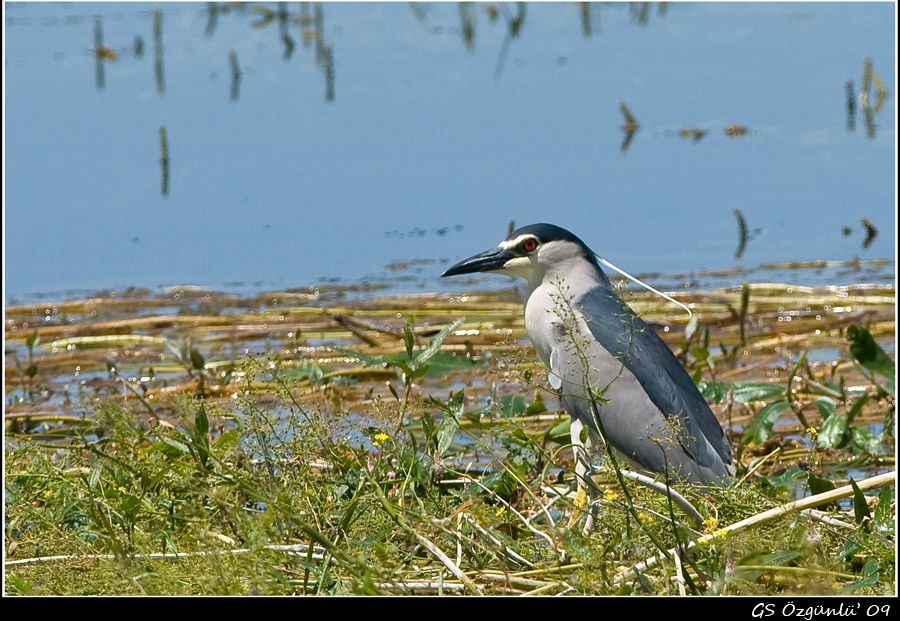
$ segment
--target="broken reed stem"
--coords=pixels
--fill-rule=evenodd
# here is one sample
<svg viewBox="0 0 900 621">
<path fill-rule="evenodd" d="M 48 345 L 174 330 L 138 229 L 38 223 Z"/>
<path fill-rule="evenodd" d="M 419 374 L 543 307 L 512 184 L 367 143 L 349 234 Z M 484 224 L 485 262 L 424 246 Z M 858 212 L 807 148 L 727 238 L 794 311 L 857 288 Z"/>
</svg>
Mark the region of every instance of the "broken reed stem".
<svg viewBox="0 0 900 621">
<path fill-rule="evenodd" d="M 696 546 L 701 546 L 748 528 L 773 521 L 778 518 L 789 513 L 798 512 L 854 495 L 854 488 L 850 485 L 846 485 L 839 488 L 782 505 L 750 517 L 720 529 L 714 533 L 702 536 L 687 546 L 688 550 Z M 860 492 L 885 486 L 896 482 L 896 470 L 859 481 L 857 485 Z M 635 575 L 635 571 L 644 572 L 658 565 L 663 556 L 659 554 L 653 556 L 625 571 L 615 578 L 614 585 L 619 586 L 630 576 Z M 672 556 L 678 552 L 673 548 L 666 553 Z"/>
<path fill-rule="evenodd" d="M 671 498 L 672 502 L 679 506 L 691 520 L 695 526 L 702 527 L 704 521 L 702 516 L 692 504 L 680 494 L 669 486 L 652 478 L 637 472 L 623 469 L 621 471 L 623 477 L 633 480 L 648 488 Z"/>
</svg>

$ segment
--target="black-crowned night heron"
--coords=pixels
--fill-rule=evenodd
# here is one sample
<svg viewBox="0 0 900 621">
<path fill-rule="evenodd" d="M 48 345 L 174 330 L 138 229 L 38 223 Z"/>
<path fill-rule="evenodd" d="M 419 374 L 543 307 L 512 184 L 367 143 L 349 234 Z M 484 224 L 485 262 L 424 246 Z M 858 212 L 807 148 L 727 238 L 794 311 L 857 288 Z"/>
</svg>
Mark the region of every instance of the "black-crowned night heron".
<svg viewBox="0 0 900 621">
<path fill-rule="evenodd" d="M 696 386 L 670 349 L 618 295 L 600 265 L 601 260 L 586 244 L 569 231 L 550 224 L 534 224 L 514 230 L 498 247 L 461 261 L 444 272 L 443 277 L 482 271 L 526 279 L 525 327 L 533 345 L 549 372 L 549 384 L 559 392 L 562 407 L 572 416 L 571 433 L 579 488 L 593 496 L 585 475 L 589 474 L 592 438 L 601 434 L 631 466 L 655 473 L 665 473 L 675 480 L 704 484 L 723 484 L 731 473 L 732 452 L 721 427 Z M 590 511 L 585 529 L 589 531 L 594 521 Z"/>
</svg>

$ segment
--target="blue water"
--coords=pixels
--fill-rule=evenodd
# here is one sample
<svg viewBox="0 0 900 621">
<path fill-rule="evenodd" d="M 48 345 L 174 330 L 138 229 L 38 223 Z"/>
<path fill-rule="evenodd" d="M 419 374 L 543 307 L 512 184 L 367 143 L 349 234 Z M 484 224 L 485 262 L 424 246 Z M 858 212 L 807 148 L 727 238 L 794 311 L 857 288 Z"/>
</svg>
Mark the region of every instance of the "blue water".
<svg viewBox="0 0 900 621">
<path fill-rule="evenodd" d="M 473 49 L 466 47 L 458 4 L 323 4 L 323 39 L 333 56 L 333 97 L 327 95 L 325 60 L 317 65 L 315 41 L 302 45 L 298 3 L 287 3 L 287 32 L 296 46 L 287 60 L 278 20 L 257 28 L 264 15 L 256 8 L 219 15 L 209 36 L 207 4 L 161 4 L 165 93 L 158 93 L 154 70 L 153 4 L 6 3 L 6 86 L 4 300 L 24 300 L 35 294 L 116 287 L 196 284 L 229 289 L 303 286 L 331 279 L 352 282 L 395 277 L 385 266 L 396 260 L 435 259 L 417 268 L 425 282 L 442 271 L 440 261 L 456 260 L 498 243 L 509 222 L 549 221 L 573 229 L 598 252 L 633 272 L 675 272 L 793 260 L 893 257 L 895 240 L 895 4 L 680 4 L 651 7 L 642 25 L 627 5 L 593 5 L 586 37 L 580 8 L 573 3 L 531 4 L 503 59 L 501 51 L 516 5 L 507 5 L 492 22 L 484 4 L 476 4 Z M 858 105 L 853 132 L 847 129 L 846 79 L 859 91 L 867 56 L 890 94 L 875 120 L 875 136 L 870 139 Z M 103 44 L 117 52 L 117 61 L 103 61 L 104 85 L 98 88 L 94 17 L 102 22 Z M 169 195 L 161 195 L 159 126 L 167 128 L 170 166 Z M 621 99 L 642 125 L 623 154 Z M 742 258 L 734 259 L 739 237 L 734 208 L 742 209 L 752 236 Z M 235 50 L 241 71 L 238 98 L 232 101 L 229 50 Z M 863 216 L 879 229 L 873 244 L 863 249 Z M 709 131 L 698 143 L 677 135 L 682 127 Z M 742 138 L 724 135 L 730 123 L 748 128 Z M 143 55 L 135 55 L 135 37 L 143 43 Z"/>
</svg>

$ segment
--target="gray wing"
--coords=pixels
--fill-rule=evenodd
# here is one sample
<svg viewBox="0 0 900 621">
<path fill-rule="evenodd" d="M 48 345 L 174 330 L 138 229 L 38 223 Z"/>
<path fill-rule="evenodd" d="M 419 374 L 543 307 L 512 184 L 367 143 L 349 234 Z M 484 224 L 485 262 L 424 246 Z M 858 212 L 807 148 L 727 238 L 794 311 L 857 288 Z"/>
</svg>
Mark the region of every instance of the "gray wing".
<svg viewBox="0 0 900 621">
<path fill-rule="evenodd" d="M 699 430 L 725 465 L 732 462 L 732 452 L 722 429 L 699 390 L 668 346 L 624 302 L 606 282 L 590 290 L 579 300 L 592 336 L 633 374 L 655 406 L 667 417 L 677 417 L 688 432 L 683 448 L 702 465 L 710 466 L 703 457 L 705 452 L 700 444 L 703 440 L 695 431 Z"/>
</svg>

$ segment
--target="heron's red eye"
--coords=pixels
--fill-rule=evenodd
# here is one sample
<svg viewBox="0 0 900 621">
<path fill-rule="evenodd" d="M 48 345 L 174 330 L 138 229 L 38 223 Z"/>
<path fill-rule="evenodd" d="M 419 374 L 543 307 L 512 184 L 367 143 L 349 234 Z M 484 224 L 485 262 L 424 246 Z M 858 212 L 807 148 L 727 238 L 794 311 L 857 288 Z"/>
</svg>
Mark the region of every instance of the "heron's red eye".
<svg viewBox="0 0 900 621">
<path fill-rule="evenodd" d="M 537 248 L 538 244 L 537 240 L 533 238 L 528 238 L 521 242 L 520 247 L 523 251 L 528 252 L 532 252 Z"/>
</svg>

